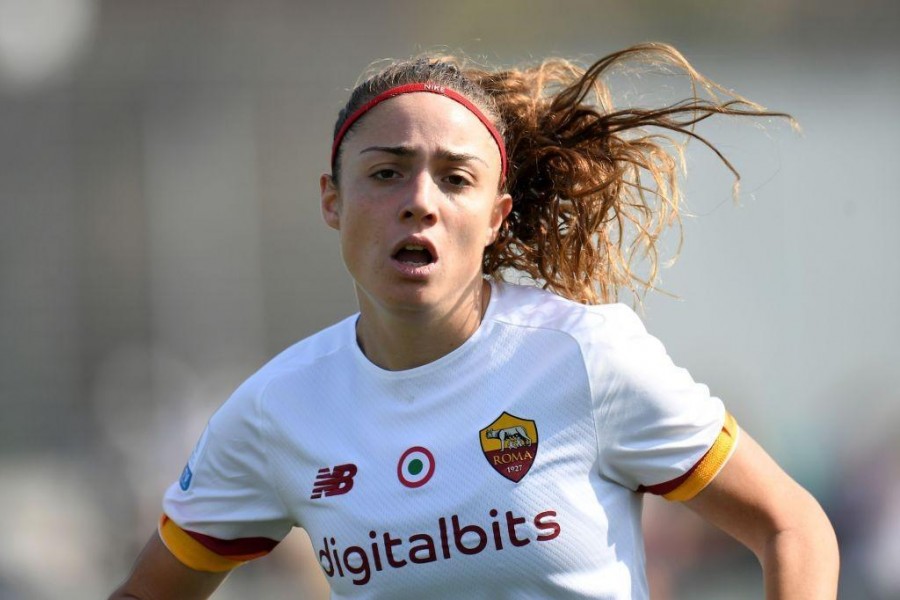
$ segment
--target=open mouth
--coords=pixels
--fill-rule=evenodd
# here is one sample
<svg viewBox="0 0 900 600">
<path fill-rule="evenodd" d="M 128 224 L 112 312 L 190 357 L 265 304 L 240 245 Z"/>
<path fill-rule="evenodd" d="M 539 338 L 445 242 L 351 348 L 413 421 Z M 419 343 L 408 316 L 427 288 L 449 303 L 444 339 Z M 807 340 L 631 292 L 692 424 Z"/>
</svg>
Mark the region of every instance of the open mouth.
<svg viewBox="0 0 900 600">
<path fill-rule="evenodd" d="M 415 244 L 406 244 L 401 247 L 394 253 L 393 258 L 399 262 L 412 266 L 417 267 L 425 266 L 435 262 L 433 253 L 426 246 Z"/>
</svg>

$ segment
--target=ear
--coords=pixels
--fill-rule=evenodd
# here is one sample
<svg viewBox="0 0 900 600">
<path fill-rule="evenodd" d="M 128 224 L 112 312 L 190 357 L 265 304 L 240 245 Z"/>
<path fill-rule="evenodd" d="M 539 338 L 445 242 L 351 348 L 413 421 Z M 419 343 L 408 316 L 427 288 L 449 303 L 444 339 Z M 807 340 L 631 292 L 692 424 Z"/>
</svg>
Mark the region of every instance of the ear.
<svg viewBox="0 0 900 600">
<path fill-rule="evenodd" d="M 488 238 L 485 245 L 486 247 L 496 241 L 500 227 L 510 212 L 512 207 L 512 199 L 509 193 L 505 193 L 497 197 L 491 217 L 490 226 L 488 232 Z"/>
<path fill-rule="evenodd" d="M 340 230 L 340 211 L 341 205 L 339 192 L 334 182 L 333 177 L 329 174 L 321 174 L 320 179 L 321 209 L 323 218 L 328 226 L 336 230 Z"/>
</svg>

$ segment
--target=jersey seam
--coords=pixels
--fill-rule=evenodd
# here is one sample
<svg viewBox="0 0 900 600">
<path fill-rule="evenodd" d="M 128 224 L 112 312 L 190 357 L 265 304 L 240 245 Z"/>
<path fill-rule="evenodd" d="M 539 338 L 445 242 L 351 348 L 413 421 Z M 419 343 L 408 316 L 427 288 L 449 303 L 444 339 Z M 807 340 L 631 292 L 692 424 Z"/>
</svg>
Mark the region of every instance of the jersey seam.
<svg viewBox="0 0 900 600">
<path fill-rule="evenodd" d="M 580 362 L 587 381 L 588 391 L 588 411 L 592 429 L 594 433 L 595 453 L 595 458 L 598 464 L 597 474 L 601 476 L 605 476 L 600 469 L 600 439 L 598 427 L 594 414 L 594 387 L 587 364 L 586 356 L 579 340 L 571 333 L 562 329 L 511 322 L 495 316 L 494 320 L 499 323 L 514 327 L 554 332 L 566 336 L 574 342 L 581 358 Z"/>
<path fill-rule="evenodd" d="M 264 413 L 262 409 L 262 404 L 266 397 L 269 388 L 276 378 L 272 377 L 267 381 L 257 396 L 255 404 L 259 424 L 260 446 L 264 461 L 265 468 L 271 487 L 279 501 L 285 515 L 290 517 L 294 521 L 292 513 L 288 510 L 288 506 L 274 477 L 271 470 L 269 449 L 268 444 L 270 435 L 262 435 L 265 433 L 269 433 L 267 420 L 264 417 Z"/>
<path fill-rule="evenodd" d="M 277 381 L 296 373 L 296 371 L 311 367 L 321 361 L 346 350 L 350 345 L 343 339 L 340 343 L 336 344 L 326 352 L 316 354 L 312 359 L 304 361 L 297 361 L 289 359 L 278 365 L 272 364 L 270 368 L 275 371 L 268 376 L 254 399 L 254 405 L 259 432 L 259 445 L 268 482 L 278 500 L 284 514 L 293 522 L 294 526 L 303 526 L 297 522 L 296 517 L 285 500 L 282 490 L 273 476 L 270 460 L 269 443 L 271 432 L 266 414 L 262 407 L 267 397 L 269 388 Z M 263 366 L 260 370 L 265 370 L 267 366 Z"/>
</svg>

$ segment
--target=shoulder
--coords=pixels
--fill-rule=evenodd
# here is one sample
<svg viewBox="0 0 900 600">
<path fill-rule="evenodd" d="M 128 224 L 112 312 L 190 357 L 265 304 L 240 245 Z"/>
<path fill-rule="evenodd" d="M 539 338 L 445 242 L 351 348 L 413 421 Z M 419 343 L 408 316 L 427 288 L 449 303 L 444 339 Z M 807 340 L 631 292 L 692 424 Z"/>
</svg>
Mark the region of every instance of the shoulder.
<svg viewBox="0 0 900 600">
<path fill-rule="evenodd" d="M 254 376 L 264 379 L 286 370 L 292 370 L 315 364 L 321 360 L 344 350 L 351 344 L 355 342 L 355 325 L 358 315 L 352 315 L 333 325 L 295 343 L 278 354 L 262 367 Z"/>
<path fill-rule="evenodd" d="M 535 287 L 506 284 L 495 285 L 499 297 L 493 320 L 509 327 L 548 334 L 540 336 L 542 345 L 548 352 L 567 347 L 577 351 L 592 380 L 609 379 L 621 380 L 626 379 L 642 380 L 646 377 L 647 366 L 651 360 L 664 361 L 667 357 L 664 347 L 657 339 L 648 333 L 640 317 L 629 307 L 620 303 L 600 305 L 584 305 Z M 550 345 L 554 339 L 563 345 Z"/>
<path fill-rule="evenodd" d="M 211 423 L 217 422 L 229 428 L 251 426 L 265 408 L 262 406 L 268 390 L 274 383 L 286 377 L 303 377 L 305 373 L 314 373 L 321 361 L 334 357 L 347 350 L 350 344 L 354 343 L 354 332 L 357 315 L 353 315 L 290 346 L 275 356 L 244 381 L 212 417 Z"/>
<path fill-rule="evenodd" d="M 597 305 L 585 305 L 533 286 L 504 283 L 494 283 L 494 291 L 497 295 L 496 309 L 493 314 L 493 320 L 515 326 L 554 330 L 568 335 L 583 343 L 613 342 L 617 340 L 646 334 L 646 330 L 640 318 L 632 309 L 621 303 Z"/>
</svg>

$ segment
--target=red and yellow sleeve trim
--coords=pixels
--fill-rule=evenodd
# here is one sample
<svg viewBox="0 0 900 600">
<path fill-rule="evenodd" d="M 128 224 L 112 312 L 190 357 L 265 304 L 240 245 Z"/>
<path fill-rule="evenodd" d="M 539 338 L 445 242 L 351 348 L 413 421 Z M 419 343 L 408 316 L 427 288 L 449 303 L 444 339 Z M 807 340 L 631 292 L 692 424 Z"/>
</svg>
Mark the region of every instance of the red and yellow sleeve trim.
<svg viewBox="0 0 900 600">
<path fill-rule="evenodd" d="M 722 430 L 710 449 L 694 466 L 683 475 L 671 481 L 647 487 L 641 486 L 640 491 L 661 495 L 669 501 L 687 501 L 694 497 L 711 482 L 725 464 L 735 449 L 739 434 L 739 428 L 732 414 L 726 413 L 725 420 Z"/>
<path fill-rule="evenodd" d="M 159 523 L 159 535 L 167 547 L 177 559 L 190 568 L 201 571 L 214 572 L 228 571 L 248 561 L 268 554 L 277 544 L 277 541 L 262 537 L 244 538 L 233 540 L 224 540 L 182 529 L 163 513 Z"/>
</svg>

